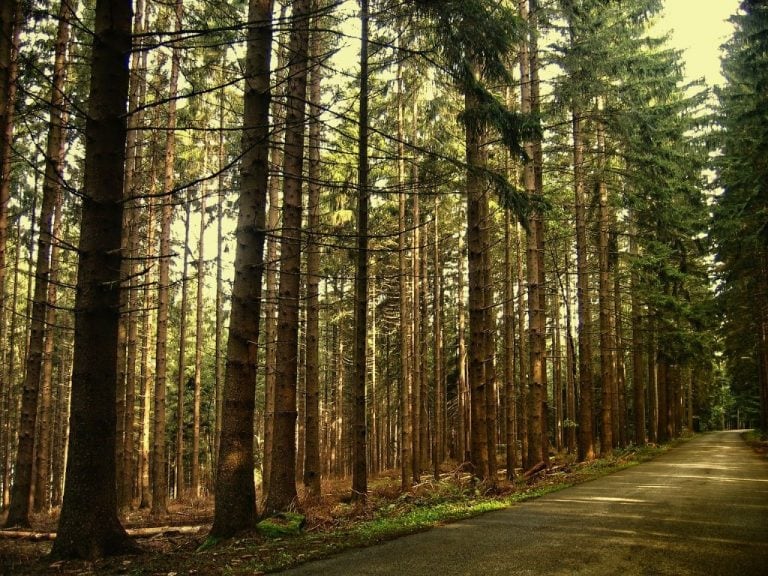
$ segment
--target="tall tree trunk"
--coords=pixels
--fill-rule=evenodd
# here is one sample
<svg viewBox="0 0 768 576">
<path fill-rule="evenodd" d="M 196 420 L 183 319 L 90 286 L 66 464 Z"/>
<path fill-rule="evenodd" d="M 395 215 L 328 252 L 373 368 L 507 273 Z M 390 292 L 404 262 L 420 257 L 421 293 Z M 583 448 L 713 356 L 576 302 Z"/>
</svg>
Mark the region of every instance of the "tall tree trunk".
<svg viewBox="0 0 768 576">
<path fill-rule="evenodd" d="M 281 267 L 279 285 L 278 326 L 277 335 L 280 346 L 277 352 L 276 365 L 274 431 L 274 454 L 270 471 L 269 488 L 265 502 L 265 512 L 270 513 L 287 510 L 296 500 L 296 439 L 299 305 L 301 270 L 301 245 L 303 165 L 306 89 L 307 85 L 309 18 L 310 0 L 296 0 L 293 5 L 286 110 L 286 121 L 281 244 Z"/>
<path fill-rule="evenodd" d="M 124 189 L 126 204 L 124 211 L 124 250 L 127 257 L 123 260 L 121 273 L 124 283 L 121 293 L 121 306 L 125 311 L 120 320 L 118 351 L 118 446 L 117 452 L 118 480 L 118 506 L 123 509 L 132 505 L 134 478 L 134 430 L 135 410 L 138 312 L 140 296 L 139 289 L 136 285 L 136 279 L 139 274 L 140 226 L 140 206 L 138 190 L 142 147 L 139 136 L 144 114 L 140 109 L 146 93 L 146 66 L 147 52 L 142 49 L 144 26 L 144 1 L 140 0 L 136 4 L 133 27 L 134 34 L 137 38 L 131 62 L 128 109 L 133 112 L 129 116 L 126 149 L 126 171 Z"/>
<path fill-rule="evenodd" d="M 50 265 L 45 326 L 45 336 L 43 352 L 43 363 L 40 386 L 39 433 L 36 448 L 36 472 L 34 506 L 35 512 L 48 512 L 52 505 L 52 444 L 57 432 L 55 425 L 53 383 L 55 345 L 57 333 L 57 306 L 60 260 L 58 243 L 51 244 Z M 53 238 L 60 238 L 62 227 L 62 195 L 60 190 L 56 193 L 57 199 L 54 209 Z"/>
<path fill-rule="evenodd" d="M 273 123 L 275 130 L 270 152 L 269 205 L 267 216 L 266 290 L 264 303 L 265 315 L 264 328 L 265 354 L 264 415 L 263 413 L 264 443 L 262 466 L 262 477 L 263 489 L 266 494 L 269 490 L 270 471 L 273 454 L 273 428 L 275 404 L 275 385 L 277 342 L 277 324 L 279 253 L 279 239 L 278 234 L 280 218 L 279 200 L 283 159 L 282 142 L 284 134 L 285 112 L 284 96 L 287 90 L 286 76 L 287 72 L 286 61 L 287 57 L 288 31 L 283 29 L 278 44 L 275 84 L 278 87 L 271 102 Z M 287 1 L 281 5 L 279 21 L 284 23 L 288 5 Z"/>
<path fill-rule="evenodd" d="M 12 423 L 16 421 L 17 404 L 15 391 L 16 375 L 17 346 L 9 346 L 7 362 L 7 371 L 3 375 L 7 384 L 7 388 L 4 392 L 2 409 L 5 417 L 3 428 L 3 481 L 2 504 L 3 509 L 7 509 L 10 502 L 10 497 L 14 431 Z M 21 218 L 18 218 L 16 226 L 16 248 L 14 256 L 14 269 L 11 294 L 11 316 L 8 333 L 11 340 L 16 341 L 17 326 L 19 315 L 16 309 L 20 284 L 21 238 Z"/>
<path fill-rule="evenodd" d="M 177 367 L 177 399 L 176 422 L 175 478 L 176 498 L 181 499 L 186 496 L 186 483 L 184 461 L 185 449 L 184 445 L 185 411 L 185 391 L 187 386 L 186 363 L 187 342 L 188 290 L 189 244 L 191 221 L 191 194 L 188 194 L 185 206 L 185 232 L 182 247 L 183 254 L 182 259 L 181 298 L 179 313 L 179 345 Z"/>
<path fill-rule="evenodd" d="M 494 487 L 497 483 L 497 456 L 498 430 L 497 426 L 498 406 L 498 400 L 496 388 L 496 321 L 495 314 L 493 276 L 491 261 L 492 256 L 491 251 L 492 244 L 490 234 L 492 218 L 490 211 L 489 188 L 486 186 L 482 208 L 483 214 L 481 218 L 484 248 L 482 261 L 484 282 L 484 328 L 483 332 L 484 344 L 483 377 L 485 381 L 484 389 L 486 410 L 486 436 L 488 459 L 487 483 Z"/>
<path fill-rule="evenodd" d="M 458 421 L 458 458 L 462 465 L 469 465 L 471 461 L 470 448 L 471 442 L 469 436 L 471 425 L 467 362 L 465 296 L 465 278 L 464 267 L 465 261 L 464 252 L 463 235 L 459 234 L 457 252 L 458 256 L 457 285 L 457 373 L 457 400 L 459 416 Z"/>
<path fill-rule="evenodd" d="M 646 343 L 647 371 L 648 403 L 648 430 L 649 442 L 655 443 L 659 440 L 657 435 L 659 414 L 658 409 L 658 366 L 655 339 L 655 323 L 652 318 L 647 321 L 648 326 Z"/>
<path fill-rule="evenodd" d="M 466 122 L 465 131 L 466 150 L 467 238 L 469 287 L 468 297 L 470 338 L 469 349 L 469 378 L 471 418 L 470 439 L 471 468 L 473 475 L 481 480 L 491 480 L 489 473 L 488 435 L 486 393 L 487 380 L 486 375 L 488 349 L 486 343 L 488 282 L 486 260 L 487 243 L 485 231 L 489 223 L 483 219 L 488 214 L 487 205 L 488 201 L 486 184 L 481 175 L 486 159 L 482 146 L 486 129 L 478 121 Z M 464 95 L 466 112 L 474 111 L 480 106 L 476 95 L 468 88 Z"/>
<path fill-rule="evenodd" d="M 568 424 L 567 435 L 567 443 L 568 451 L 572 453 L 577 452 L 577 430 L 576 423 L 578 420 L 576 398 L 576 381 L 577 377 L 576 360 L 576 352 L 573 334 L 572 317 L 572 285 L 570 277 L 566 274 L 564 295 L 566 311 L 566 343 L 567 349 L 566 354 L 567 372 L 566 379 L 567 393 L 566 391 Z M 566 270 L 570 270 L 569 258 L 566 254 L 565 266 Z"/>
<path fill-rule="evenodd" d="M 139 418 L 141 423 L 139 445 L 138 471 L 139 499 L 139 508 L 144 509 L 150 508 L 152 501 L 152 490 L 150 474 L 150 463 L 152 455 L 152 448 L 150 442 L 150 434 L 153 426 L 152 415 L 153 387 L 154 374 L 151 368 L 151 359 L 150 349 L 153 343 L 152 337 L 156 330 L 153 324 L 153 311 L 155 303 L 155 290 L 146 283 L 142 292 L 142 299 L 145 308 L 142 317 L 141 348 L 140 362 L 141 402 Z M 145 256 L 148 261 L 152 261 L 155 255 L 156 201 L 150 195 L 146 212 L 147 232 Z M 157 155 L 154 151 L 156 147 L 153 142 L 152 164 L 150 182 L 154 183 L 157 179 Z M 154 184 L 150 184 L 150 191 L 154 191 Z"/>
<path fill-rule="evenodd" d="M 53 455 L 51 501 L 53 506 L 57 507 L 61 506 L 63 495 L 69 428 L 70 401 L 71 395 L 72 355 L 71 348 L 67 347 L 62 351 L 61 364 L 57 376 L 57 393 L 55 412 L 55 429 Z"/>
<path fill-rule="evenodd" d="M 245 63 L 245 83 L 243 129 L 243 157 L 240 176 L 240 198 L 236 232 L 235 277 L 232 292 L 232 304 L 223 395 L 222 412 L 228 416 L 223 419 L 215 485 L 215 509 L 211 538 L 227 537 L 254 526 L 256 521 L 256 496 L 253 475 L 254 464 L 253 439 L 257 353 L 261 304 L 261 286 L 264 268 L 263 254 L 265 235 L 267 194 L 269 170 L 268 160 L 269 140 L 270 71 L 272 32 L 272 0 L 249 0 L 248 29 Z"/>
<path fill-rule="evenodd" d="M 439 479 L 440 466 L 445 459 L 446 443 L 447 400 L 444 367 L 443 318 L 443 285 L 442 281 L 443 269 L 441 255 L 442 244 L 440 238 L 440 228 L 438 195 L 434 199 L 433 228 L 434 232 L 433 241 L 433 265 L 434 269 L 433 278 L 433 305 L 434 309 L 433 332 L 433 351 L 435 399 L 435 418 L 433 450 L 433 466 L 435 479 Z"/>
<path fill-rule="evenodd" d="M 592 321 L 590 280 L 588 256 L 586 202 L 584 159 L 584 140 L 581 112 L 575 105 L 572 117 L 573 157 L 577 266 L 578 345 L 579 386 L 578 456 L 581 461 L 595 459 L 595 452 L 593 408 L 592 332 Z"/>
<path fill-rule="evenodd" d="M 646 400 L 645 371 L 646 367 L 643 356 L 643 328 L 642 310 L 638 294 L 639 286 L 639 274 L 633 262 L 632 270 L 630 274 L 632 349 L 632 376 L 633 398 L 634 430 L 634 445 L 643 446 L 646 442 Z M 636 234 L 634 227 L 630 232 L 630 251 L 631 257 L 636 259 L 639 255 Z"/>
<path fill-rule="evenodd" d="M 214 359 L 215 363 L 214 374 L 214 390 L 215 412 L 213 462 L 214 470 L 218 464 L 219 446 L 223 414 L 222 407 L 222 397 L 224 382 L 223 342 L 224 320 L 224 282 L 223 277 L 224 259 L 224 236 L 223 232 L 224 214 L 224 204 L 226 199 L 225 180 L 226 152 L 224 133 L 225 118 L 224 113 L 225 91 L 223 87 L 219 90 L 219 123 L 218 146 L 218 171 L 216 217 L 217 246 L 216 265 L 216 294 Z"/>
<path fill-rule="evenodd" d="M 359 111 L 357 227 L 357 250 L 356 254 L 354 336 L 353 435 L 352 498 L 365 503 L 367 492 L 366 397 L 368 319 L 368 233 L 369 210 L 368 109 L 368 55 L 369 9 L 368 0 L 361 0 L 360 94 Z"/>
<path fill-rule="evenodd" d="M 155 365 L 152 482 L 152 516 L 156 518 L 167 514 L 168 480 L 168 460 L 166 442 L 166 403 L 168 372 L 167 362 L 168 352 L 167 348 L 169 316 L 171 240 L 171 229 L 174 207 L 172 193 L 175 183 L 174 170 L 175 152 L 176 103 L 181 52 L 179 46 L 175 46 L 172 52 L 169 91 L 167 130 L 164 159 L 163 191 L 161 215 L 158 275 L 158 301 Z M 178 31 L 182 26 L 183 7 L 182 0 L 176 0 L 174 29 Z"/>
<path fill-rule="evenodd" d="M 153 397 L 155 374 L 153 367 L 154 357 L 151 350 L 156 348 L 157 326 L 155 322 L 158 313 L 157 298 L 157 290 L 147 279 L 136 297 L 141 299 L 143 306 L 141 319 L 140 358 L 140 401 L 139 418 L 140 424 L 138 461 L 137 466 L 139 506 L 142 510 L 152 506 L 152 478 L 150 471 L 153 456 L 151 439 L 154 423 L 152 417 Z M 158 174 L 161 162 L 161 152 L 156 134 L 152 134 L 147 148 L 150 156 L 148 196 L 144 215 L 147 231 L 142 254 L 149 263 L 157 258 L 156 230 L 158 223 L 158 216 L 156 192 L 160 178 Z M 146 51 L 142 58 L 142 69 L 146 69 Z M 149 279 L 149 268 L 145 272 L 145 277 Z"/>
<path fill-rule="evenodd" d="M 530 362 L 528 409 L 529 426 L 528 441 L 528 466 L 535 465 L 545 460 L 547 449 L 544 444 L 545 422 L 544 404 L 546 399 L 544 354 L 545 350 L 544 311 L 542 304 L 544 286 L 541 282 L 540 271 L 541 262 L 539 241 L 541 214 L 539 208 L 534 208 L 528 221 L 526 266 L 528 285 L 529 351 Z M 521 110 L 525 115 L 535 112 L 535 94 L 533 69 L 536 61 L 536 49 L 534 40 L 536 32 L 532 30 L 530 44 L 524 40 L 520 55 L 521 83 Z M 535 141 L 527 141 L 525 147 L 528 158 L 524 167 L 524 182 L 526 193 L 533 197 L 539 194 L 536 175 Z M 527 0 L 520 0 L 520 12 L 523 19 L 536 25 L 532 15 L 533 7 L 529 12 Z"/>
<path fill-rule="evenodd" d="M 758 321 L 759 322 L 758 347 L 759 354 L 758 363 L 760 376 L 758 382 L 760 389 L 760 425 L 763 432 L 768 434 L 768 300 L 763 292 L 759 300 L 759 309 L 760 315 Z M 764 249 L 760 256 L 760 265 L 759 269 L 763 287 L 768 284 L 768 253 Z"/>
<path fill-rule="evenodd" d="M 398 145 L 397 176 L 399 209 L 398 222 L 398 259 L 399 303 L 400 321 L 399 326 L 400 348 L 400 440 L 401 484 L 403 489 L 409 488 L 413 482 L 413 432 L 411 414 L 412 392 L 413 382 L 411 369 L 412 339 L 412 330 L 410 298 L 411 290 L 408 282 L 407 243 L 407 197 L 405 189 L 404 107 L 404 84 L 402 63 L 398 60 L 397 79 L 398 84 L 397 109 L 397 125 Z"/>
<path fill-rule="evenodd" d="M 420 315 L 419 327 L 421 357 L 425 358 L 429 352 L 429 331 L 428 327 L 429 321 L 427 316 L 429 308 L 428 297 L 429 293 L 427 264 L 429 259 L 428 244 L 429 226 L 425 222 L 421 233 L 420 250 L 419 264 L 420 270 L 418 276 L 419 281 L 420 303 L 419 309 Z M 420 420 L 422 424 L 420 428 L 420 438 L 419 442 L 421 471 L 428 469 L 430 461 L 432 422 L 430 418 L 430 396 L 429 375 L 426 361 L 419 367 L 420 387 Z M 414 185 L 418 186 L 417 180 Z"/>
<path fill-rule="evenodd" d="M 518 437 L 520 441 L 523 468 L 528 466 L 528 421 L 529 405 L 528 401 L 529 363 L 528 344 L 526 336 L 526 292 L 524 284 L 523 255 L 523 234 L 519 223 L 515 228 L 515 266 L 516 270 L 518 303 L 517 310 L 517 353 L 519 370 L 518 371 L 518 380 L 520 387 L 518 394 Z"/>
<path fill-rule="evenodd" d="M 11 145 L 13 134 L 13 123 L 17 85 L 16 79 L 18 71 L 17 55 L 20 31 L 19 3 L 15 0 L 5 0 L 0 6 L 0 343 L 6 342 L 6 309 L 15 309 L 15 300 L 8 305 L 5 291 L 7 267 L 6 262 L 6 249 L 8 241 L 8 206 L 10 198 L 11 168 Z M 10 443 L 11 433 L 10 412 L 5 410 L 5 423 L 2 427 L 3 438 L 7 439 L 3 444 L 3 491 L 0 503 L 5 507 L 8 503 L 10 492 L 9 485 L 11 474 L 11 450 Z M 11 372 L 7 375 L 0 370 L 0 397 L 6 405 L 10 405 L 12 392 Z M 12 350 L 8 355 L 14 355 Z"/>
<path fill-rule="evenodd" d="M 545 224 L 540 205 L 533 210 L 533 217 L 536 223 L 537 290 L 539 297 L 536 331 L 539 351 L 535 352 L 541 358 L 541 433 L 542 459 L 548 466 L 549 462 L 549 452 L 547 380 L 546 353 L 546 312 L 547 308 L 546 293 L 545 246 Z M 531 38 L 530 61 L 531 111 L 535 117 L 541 117 L 540 74 L 539 53 L 538 42 L 539 32 L 538 28 L 539 8 L 539 0 L 530 0 L 530 20 Z M 533 140 L 533 161 L 536 196 L 541 199 L 544 193 L 543 168 L 543 149 L 542 138 L 539 134 Z"/>
<path fill-rule="evenodd" d="M 604 167 L 605 142 L 603 127 L 598 120 L 598 198 L 599 220 L 598 241 L 600 352 L 602 401 L 601 414 L 601 453 L 603 457 L 611 453 L 613 446 L 613 393 L 615 386 L 615 345 L 613 328 L 610 271 L 610 208 L 608 204 L 608 190 L 605 180 Z"/>
<path fill-rule="evenodd" d="M 63 171 L 64 107 L 64 84 L 66 77 L 66 51 L 69 38 L 69 21 L 73 12 L 66 0 L 60 5 L 51 92 L 43 190 L 39 226 L 37 257 L 35 268 L 35 284 L 31 318 L 29 344 L 23 388 L 14 481 L 6 526 L 29 526 L 30 499 L 34 490 L 33 477 L 35 442 L 38 408 L 38 400 L 43 364 L 43 352 L 48 302 L 53 216 L 62 187 Z M 47 459 L 48 443 L 44 441 L 44 450 L 38 453 Z M 41 435 L 47 435 L 49 422 L 43 422 L 46 428 L 41 430 Z M 49 405 L 44 408 L 45 419 L 49 417 Z M 41 487 L 41 496 L 45 492 Z"/>
<path fill-rule="evenodd" d="M 514 307 L 513 243 L 512 232 L 513 221 L 511 211 L 505 210 L 504 239 L 504 305 L 503 309 L 504 335 L 505 422 L 506 426 L 506 476 L 508 480 L 513 480 L 515 476 L 515 470 L 518 466 L 517 443 L 517 391 L 515 369 L 515 327 L 516 321 Z"/>
<path fill-rule="evenodd" d="M 192 463 L 191 470 L 191 488 L 193 497 L 198 498 L 201 493 L 200 459 L 201 404 L 202 380 L 203 344 L 204 340 L 203 319 L 205 311 L 204 301 L 205 255 L 206 197 L 207 192 L 203 190 L 200 199 L 200 213 L 197 268 L 196 318 L 195 341 L 194 380 L 193 413 Z"/>
<path fill-rule="evenodd" d="M 562 452 L 564 445 L 564 435 L 563 433 L 564 415 L 562 365 L 561 327 L 559 291 L 555 290 L 552 302 L 552 311 L 554 323 L 553 337 L 553 358 L 552 362 L 553 370 L 553 390 L 555 414 L 555 429 L 554 431 L 556 448 L 558 452 Z"/>
<path fill-rule="evenodd" d="M 423 292 L 421 268 L 422 258 L 421 202 L 418 192 L 419 180 L 418 165 L 411 164 L 411 208 L 412 222 L 411 271 L 412 283 L 410 319 L 412 323 L 411 332 L 412 344 L 411 366 L 410 364 L 412 390 L 411 399 L 411 422 L 413 450 L 412 455 L 413 484 L 419 484 L 423 468 L 423 431 L 426 427 L 423 408 L 423 355 L 422 322 L 424 313 L 421 305 Z M 416 146 L 418 119 L 418 98 L 414 97 L 412 103 L 411 127 L 415 130 L 411 135 L 411 144 Z"/>
<path fill-rule="evenodd" d="M 669 399 L 668 394 L 669 390 L 670 368 L 668 360 L 660 350 L 657 354 L 657 379 L 656 384 L 657 396 L 657 441 L 661 443 L 669 441 L 671 437 L 669 433 Z"/>
<path fill-rule="evenodd" d="M 319 326 L 320 317 L 319 294 L 321 249 L 318 235 L 320 224 L 320 191 L 321 100 L 322 67 L 318 60 L 321 48 L 320 33 L 314 29 L 311 33 L 310 48 L 310 56 L 312 64 L 309 74 L 309 113 L 311 121 L 309 132 L 308 155 L 308 181 L 307 224 L 308 228 L 306 278 L 307 291 L 306 366 L 305 449 L 304 453 L 303 482 L 309 499 L 319 498 L 321 494 L 320 425 L 320 373 Z M 313 13 L 325 2 L 321 0 L 313 0 Z"/>
<path fill-rule="evenodd" d="M 614 271 L 614 281 L 613 293 L 614 313 L 613 322 L 615 329 L 615 382 L 613 403 L 614 415 L 614 444 L 622 447 L 627 445 L 627 420 L 625 358 L 624 340 L 623 335 L 622 301 L 620 287 L 618 252 L 612 256 Z M 615 221 L 611 223 L 615 230 Z"/>
<path fill-rule="evenodd" d="M 71 409 L 71 431 L 65 489 L 57 536 L 51 553 L 55 558 L 78 557 L 87 559 L 124 552 L 135 548 L 118 520 L 115 468 L 117 337 L 120 310 L 119 306 L 123 188 L 126 134 L 126 109 L 129 75 L 128 59 L 131 49 L 131 2 L 97 0 L 86 133 L 84 186 L 75 313 L 74 364 Z"/>
</svg>

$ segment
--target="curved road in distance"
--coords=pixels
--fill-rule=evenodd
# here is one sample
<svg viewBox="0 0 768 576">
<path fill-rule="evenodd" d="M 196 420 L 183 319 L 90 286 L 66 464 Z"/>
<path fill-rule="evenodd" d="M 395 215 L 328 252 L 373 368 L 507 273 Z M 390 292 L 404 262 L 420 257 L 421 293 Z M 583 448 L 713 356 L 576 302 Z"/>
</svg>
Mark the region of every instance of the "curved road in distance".
<svg viewBox="0 0 768 576">
<path fill-rule="evenodd" d="M 335 576 L 391 575 L 395 576 L 504 575 L 675 576 L 692 575 L 768 576 L 768 458 L 755 454 L 742 440 L 738 432 L 703 433 L 651 461 L 526 503 L 367 548 L 350 551 L 280 573 L 284 576 L 314 575 Z"/>
</svg>

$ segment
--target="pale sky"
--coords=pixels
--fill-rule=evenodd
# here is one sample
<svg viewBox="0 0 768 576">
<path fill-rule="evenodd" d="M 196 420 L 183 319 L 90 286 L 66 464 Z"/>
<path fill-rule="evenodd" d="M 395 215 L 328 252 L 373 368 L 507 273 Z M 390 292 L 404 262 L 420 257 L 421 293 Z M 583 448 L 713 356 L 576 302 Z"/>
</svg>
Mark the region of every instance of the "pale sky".
<svg viewBox="0 0 768 576">
<path fill-rule="evenodd" d="M 660 31 L 673 30 L 672 42 L 674 47 L 685 50 L 686 73 L 689 79 L 704 77 L 708 84 L 720 84 L 723 80 L 720 71 L 720 45 L 730 37 L 733 26 L 726 20 L 737 11 L 741 0 L 665 0 L 665 9 L 664 16 L 658 24 Z"/>
</svg>

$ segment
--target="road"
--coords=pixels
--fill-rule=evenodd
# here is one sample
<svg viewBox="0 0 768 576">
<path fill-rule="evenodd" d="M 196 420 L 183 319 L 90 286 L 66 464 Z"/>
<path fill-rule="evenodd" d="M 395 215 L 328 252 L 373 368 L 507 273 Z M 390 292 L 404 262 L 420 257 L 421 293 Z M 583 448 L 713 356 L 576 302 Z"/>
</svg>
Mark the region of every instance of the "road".
<svg viewBox="0 0 768 576">
<path fill-rule="evenodd" d="M 368 548 L 351 551 L 280 573 L 284 576 L 313 575 L 339 576 L 374 575 L 418 576 L 479 575 L 662 575 L 701 575 L 768 576 L 768 460 L 745 445 L 737 432 L 719 432 L 700 435 L 647 463 L 501 511 L 494 512 Z"/>
</svg>

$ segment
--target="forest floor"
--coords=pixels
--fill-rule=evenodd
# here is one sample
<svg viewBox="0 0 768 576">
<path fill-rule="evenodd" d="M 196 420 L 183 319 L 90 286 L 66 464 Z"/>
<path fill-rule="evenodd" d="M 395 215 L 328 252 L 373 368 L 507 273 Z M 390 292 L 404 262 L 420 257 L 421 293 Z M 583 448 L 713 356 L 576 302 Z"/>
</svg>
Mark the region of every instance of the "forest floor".
<svg viewBox="0 0 768 576">
<path fill-rule="evenodd" d="M 299 504 L 304 524 L 294 534 L 276 533 L 263 529 L 215 544 L 206 541 L 214 510 L 210 500 L 174 502 L 161 526 L 151 521 L 147 511 L 133 511 L 121 519 L 145 552 L 139 555 L 110 558 L 93 562 L 77 561 L 55 562 L 48 557 L 57 520 L 56 514 L 34 516 L 32 533 L 12 538 L 0 531 L 0 574 L 25 576 L 43 574 L 88 574 L 154 576 L 265 574 L 334 554 L 346 549 L 366 546 L 505 507 L 602 476 L 651 459 L 667 450 L 668 446 L 648 446 L 617 451 L 609 458 L 578 464 L 568 455 L 553 456 L 550 468 L 526 477 L 521 473 L 515 481 L 500 480 L 494 490 L 472 483 L 467 476 L 446 468 L 438 481 L 426 476 L 409 492 L 401 492 L 398 471 L 380 475 L 369 482 L 370 493 L 365 506 L 349 503 L 348 480 L 324 484 L 322 501 L 309 505 Z M 753 436 L 752 443 L 756 449 L 768 450 L 768 444 Z"/>
</svg>

